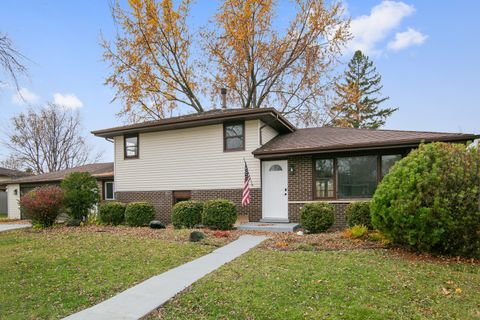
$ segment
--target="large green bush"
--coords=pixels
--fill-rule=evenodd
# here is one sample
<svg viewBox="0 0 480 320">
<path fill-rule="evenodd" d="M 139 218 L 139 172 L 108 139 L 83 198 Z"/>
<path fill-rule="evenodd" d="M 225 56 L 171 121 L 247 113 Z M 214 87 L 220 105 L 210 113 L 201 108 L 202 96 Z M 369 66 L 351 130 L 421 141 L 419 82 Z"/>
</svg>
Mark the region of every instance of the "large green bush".
<svg viewBox="0 0 480 320">
<path fill-rule="evenodd" d="M 196 201 L 183 201 L 175 204 L 172 210 L 172 223 L 175 228 L 192 228 L 201 223 L 203 207 L 203 203 Z"/>
<path fill-rule="evenodd" d="M 368 229 L 372 229 L 371 217 L 370 210 L 370 203 L 367 201 L 361 201 L 357 202 L 353 202 L 348 204 L 345 210 L 346 220 L 348 226 L 351 227 L 358 225 L 362 225 L 368 228 Z"/>
<path fill-rule="evenodd" d="M 320 202 L 315 202 L 313 203 L 308 203 L 303 206 L 301 210 L 301 226 L 309 232 L 314 233 L 323 232 L 329 229 L 333 225 L 334 221 L 334 216 L 335 208 L 332 204 Z"/>
<path fill-rule="evenodd" d="M 95 178 L 91 176 L 89 172 L 74 172 L 70 174 L 62 181 L 61 186 L 64 191 L 64 204 L 67 210 L 67 212 L 72 218 L 77 219 L 84 220 L 88 214 L 89 210 L 93 208 L 99 201 L 99 189 Z"/>
<path fill-rule="evenodd" d="M 19 204 L 22 212 L 26 217 L 31 219 L 34 224 L 38 224 L 47 227 L 53 225 L 63 206 L 63 201 L 64 197 L 63 190 L 57 186 L 46 186 L 36 188 L 21 197 Z"/>
<path fill-rule="evenodd" d="M 378 187 L 374 195 L 371 205 L 373 226 L 397 244 L 404 245 L 416 250 L 447 254 L 462 255 L 480 257 L 480 232 L 479 193 L 478 155 L 475 149 L 469 149 L 465 146 L 460 144 L 432 143 L 421 146 L 395 165 Z"/>
<path fill-rule="evenodd" d="M 235 204 L 228 200 L 222 199 L 218 199 L 216 200 L 210 200 L 204 203 L 204 208 L 202 214 L 202 224 L 209 227 L 214 229 L 227 230 L 232 228 L 237 219 L 237 212 Z"/>
<path fill-rule="evenodd" d="M 98 212 L 98 216 L 100 223 L 105 224 L 118 225 L 124 222 L 125 218 L 125 211 L 126 207 L 125 204 L 118 202 L 105 202 L 100 205 Z"/>
<path fill-rule="evenodd" d="M 155 217 L 155 211 L 154 207 L 150 203 L 144 202 L 132 202 L 127 205 L 125 211 L 125 221 L 127 225 L 134 226 L 144 226 L 149 224 Z"/>
</svg>

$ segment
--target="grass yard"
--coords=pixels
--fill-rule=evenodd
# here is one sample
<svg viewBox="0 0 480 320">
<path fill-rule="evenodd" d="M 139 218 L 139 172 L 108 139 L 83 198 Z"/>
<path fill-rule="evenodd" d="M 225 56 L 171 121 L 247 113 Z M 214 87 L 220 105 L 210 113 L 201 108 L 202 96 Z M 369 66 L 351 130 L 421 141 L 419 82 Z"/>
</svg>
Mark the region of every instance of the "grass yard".
<svg viewBox="0 0 480 320">
<path fill-rule="evenodd" d="M 8 218 L 8 214 L 6 213 L 0 212 L 0 219 L 7 219 Z"/>
<path fill-rule="evenodd" d="M 62 227 L 44 231 L 22 230 L 0 233 L 0 319 L 57 319 L 93 305 L 122 291 L 143 280 L 203 255 L 215 249 L 214 245 L 186 242 L 188 235 L 185 231 L 161 230 L 152 230 L 147 228 L 105 227 L 68 228 Z"/>
<path fill-rule="evenodd" d="M 148 318 L 177 319 L 426 319 L 480 319 L 480 266 L 471 264 L 420 259 L 385 249 L 334 251 L 285 251 L 257 248 L 199 281 L 188 291 L 180 295 Z"/>
</svg>

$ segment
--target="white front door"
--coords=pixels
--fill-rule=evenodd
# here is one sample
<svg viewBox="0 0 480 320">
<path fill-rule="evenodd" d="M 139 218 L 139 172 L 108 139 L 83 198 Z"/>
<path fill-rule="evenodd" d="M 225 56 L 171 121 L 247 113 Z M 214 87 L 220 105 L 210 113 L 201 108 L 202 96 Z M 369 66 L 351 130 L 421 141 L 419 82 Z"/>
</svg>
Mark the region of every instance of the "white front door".
<svg viewBox="0 0 480 320">
<path fill-rule="evenodd" d="M 281 160 L 277 161 L 262 161 L 262 218 L 266 220 L 271 220 L 288 221 L 288 175 L 287 160 Z"/>
</svg>

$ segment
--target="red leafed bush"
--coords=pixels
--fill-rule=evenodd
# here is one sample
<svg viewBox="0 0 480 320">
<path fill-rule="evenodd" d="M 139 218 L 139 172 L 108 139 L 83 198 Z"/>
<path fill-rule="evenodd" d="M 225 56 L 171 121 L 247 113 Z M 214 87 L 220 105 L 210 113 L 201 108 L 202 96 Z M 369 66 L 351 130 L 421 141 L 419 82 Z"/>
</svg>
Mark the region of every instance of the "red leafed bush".
<svg viewBox="0 0 480 320">
<path fill-rule="evenodd" d="M 47 186 L 36 188 L 20 198 L 20 207 L 25 216 L 31 219 L 33 223 L 42 225 L 43 226 L 52 226 L 61 209 L 62 209 L 64 196 L 62 189 L 57 186 Z"/>
<path fill-rule="evenodd" d="M 214 236 L 218 238 L 220 238 L 225 237 L 225 238 L 229 237 L 229 234 L 231 234 L 227 231 L 216 231 L 215 233 L 214 231 Z"/>
</svg>

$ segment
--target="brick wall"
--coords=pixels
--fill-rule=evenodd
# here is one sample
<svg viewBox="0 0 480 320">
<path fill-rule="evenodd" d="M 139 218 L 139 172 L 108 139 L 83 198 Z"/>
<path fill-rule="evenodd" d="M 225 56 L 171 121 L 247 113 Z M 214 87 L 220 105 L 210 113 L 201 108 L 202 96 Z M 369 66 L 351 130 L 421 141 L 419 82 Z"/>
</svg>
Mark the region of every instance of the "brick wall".
<svg viewBox="0 0 480 320">
<path fill-rule="evenodd" d="M 239 214 L 247 214 L 250 221 L 257 221 L 261 219 L 261 189 L 255 188 L 251 190 L 251 204 L 245 208 L 241 208 L 242 189 L 228 189 L 206 190 L 191 190 L 191 200 L 204 201 L 221 198 L 227 199 L 235 203 Z M 151 203 L 155 207 L 156 213 L 156 218 L 165 223 L 171 223 L 171 211 L 173 204 L 173 191 L 129 191 L 127 192 L 116 192 L 116 198 L 118 201 L 126 203 L 138 201 L 143 201 Z"/>
</svg>

